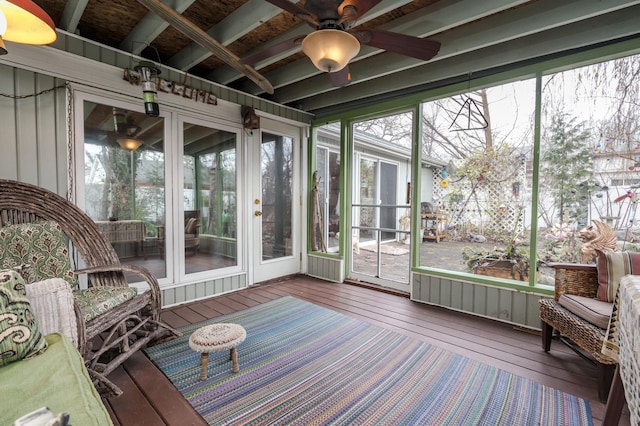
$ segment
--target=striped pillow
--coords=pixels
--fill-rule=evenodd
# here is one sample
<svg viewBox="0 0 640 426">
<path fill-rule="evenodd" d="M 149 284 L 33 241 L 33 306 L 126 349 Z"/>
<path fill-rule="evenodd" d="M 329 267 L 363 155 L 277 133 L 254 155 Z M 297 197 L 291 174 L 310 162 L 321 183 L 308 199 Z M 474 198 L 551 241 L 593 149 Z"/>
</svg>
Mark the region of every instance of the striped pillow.
<svg viewBox="0 0 640 426">
<path fill-rule="evenodd" d="M 598 285 L 597 299 L 603 301 L 610 302 L 614 301 L 620 280 L 624 275 L 640 275 L 640 252 L 604 252 L 598 251 L 597 262 L 598 279 L 599 287 Z"/>
<path fill-rule="evenodd" d="M 195 218 L 189 218 L 185 226 L 185 235 L 191 235 L 196 233 L 197 225 L 197 219 Z"/>
</svg>

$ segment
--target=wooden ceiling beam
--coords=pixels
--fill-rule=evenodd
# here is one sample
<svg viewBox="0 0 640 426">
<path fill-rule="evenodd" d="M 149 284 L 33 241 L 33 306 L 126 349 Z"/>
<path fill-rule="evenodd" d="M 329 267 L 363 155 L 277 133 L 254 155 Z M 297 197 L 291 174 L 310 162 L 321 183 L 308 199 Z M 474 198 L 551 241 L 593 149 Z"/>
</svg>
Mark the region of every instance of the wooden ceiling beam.
<svg viewBox="0 0 640 426">
<path fill-rule="evenodd" d="M 260 25 L 280 13 L 282 10 L 263 0 L 249 0 L 213 27 L 206 32 L 211 36 L 225 46 L 232 43 Z M 208 58 L 212 53 L 195 43 L 187 46 L 168 60 L 168 65 L 175 68 L 183 70 L 187 70 Z"/>
<path fill-rule="evenodd" d="M 68 0 L 66 3 L 60 20 L 59 27 L 64 30 L 71 33 L 75 33 L 81 18 L 88 3 L 88 0 Z"/>
<path fill-rule="evenodd" d="M 135 55 L 138 55 L 158 37 L 170 24 L 154 13 L 150 11 L 138 23 L 120 44 L 119 49 L 130 52 Z M 166 4 L 181 14 L 196 1 L 194 0 L 165 0 Z"/>
<path fill-rule="evenodd" d="M 271 94 L 275 93 L 273 87 L 267 79 L 256 71 L 253 67 L 240 63 L 240 58 L 227 49 L 220 43 L 180 14 L 175 10 L 158 0 L 137 0 L 143 5 L 166 21 L 176 29 L 184 34 L 192 40 L 208 50 L 218 58 L 247 77 L 267 93 Z"/>
</svg>

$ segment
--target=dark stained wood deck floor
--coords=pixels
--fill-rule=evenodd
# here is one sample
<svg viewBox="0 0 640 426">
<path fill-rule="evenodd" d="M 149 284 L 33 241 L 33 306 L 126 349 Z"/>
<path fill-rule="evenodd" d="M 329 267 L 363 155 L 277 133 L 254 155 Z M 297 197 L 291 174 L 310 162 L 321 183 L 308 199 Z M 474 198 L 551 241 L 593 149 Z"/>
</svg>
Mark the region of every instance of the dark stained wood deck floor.
<svg viewBox="0 0 640 426">
<path fill-rule="evenodd" d="M 170 326 L 178 327 L 240 310 L 284 296 L 290 295 L 423 341 L 430 343 L 589 400 L 596 426 L 601 424 L 605 407 L 597 398 L 595 368 L 558 341 L 553 341 L 550 354 L 541 350 L 541 336 L 500 322 L 410 301 L 408 298 L 347 284 L 330 283 L 307 277 L 296 277 L 281 282 L 266 284 L 224 295 L 164 310 L 162 316 Z M 140 425 L 202 425 L 206 424 L 165 377 L 144 354 L 138 353 L 109 376 L 125 392 L 121 397 L 104 400 L 115 424 L 123 426 Z M 620 425 L 629 425 L 629 414 L 626 407 Z"/>
</svg>

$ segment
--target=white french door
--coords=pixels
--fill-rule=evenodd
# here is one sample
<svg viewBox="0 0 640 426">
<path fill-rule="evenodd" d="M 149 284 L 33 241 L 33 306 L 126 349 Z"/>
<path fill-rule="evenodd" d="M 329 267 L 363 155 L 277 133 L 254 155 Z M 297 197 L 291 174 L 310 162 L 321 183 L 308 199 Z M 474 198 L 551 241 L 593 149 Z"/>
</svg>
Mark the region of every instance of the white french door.
<svg viewBox="0 0 640 426">
<path fill-rule="evenodd" d="M 299 128 L 276 122 L 267 122 L 263 121 L 258 141 L 253 142 L 252 164 L 257 165 L 252 169 L 251 226 L 251 255 L 253 259 L 253 284 L 278 277 L 301 272 L 301 262 L 302 233 L 301 229 L 300 134 Z"/>
</svg>

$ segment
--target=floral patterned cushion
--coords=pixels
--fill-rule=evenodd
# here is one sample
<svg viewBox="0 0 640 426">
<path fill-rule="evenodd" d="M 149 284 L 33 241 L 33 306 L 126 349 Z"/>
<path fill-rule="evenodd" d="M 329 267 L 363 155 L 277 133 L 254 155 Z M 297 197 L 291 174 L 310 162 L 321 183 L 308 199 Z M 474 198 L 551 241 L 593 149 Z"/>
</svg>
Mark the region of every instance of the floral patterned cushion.
<svg viewBox="0 0 640 426">
<path fill-rule="evenodd" d="M 0 228 L 0 268 L 13 268 L 19 265 L 26 265 L 21 273 L 27 284 L 51 278 L 63 278 L 75 288 L 78 279 L 71 269 L 68 243 L 58 223 L 49 221 L 5 226 Z"/>
<path fill-rule="evenodd" d="M 94 287 L 87 289 L 74 291 L 74 295 L 85 321 L 89 321 L 109 311 L 113 308 L 135 297 L 137 293 L 136 288 L 130 287 L 108 287 Z"/>
<path fill-rule="evenodd" d="M 32 311 L 25 289 L 25 282 L 19 273 L 14 270 L 1 270 L 0 275 L 0 366 L 23 359 L 31 358 L 44 352 L 48 347 L 47 342 L 40 332 L 35 316 Z"/>
</svg>

